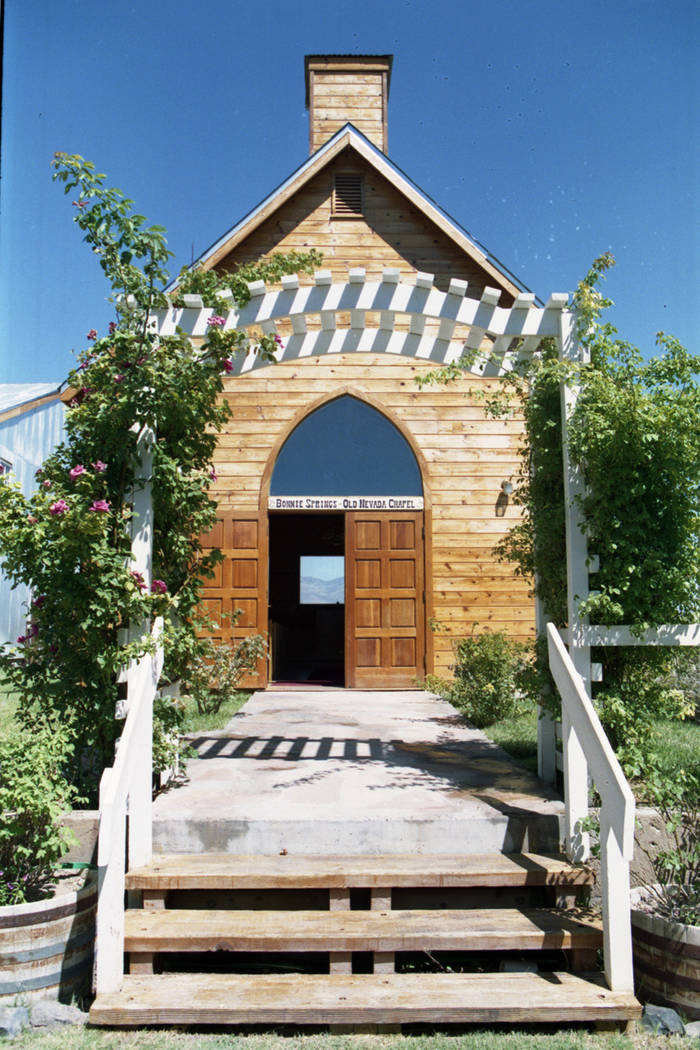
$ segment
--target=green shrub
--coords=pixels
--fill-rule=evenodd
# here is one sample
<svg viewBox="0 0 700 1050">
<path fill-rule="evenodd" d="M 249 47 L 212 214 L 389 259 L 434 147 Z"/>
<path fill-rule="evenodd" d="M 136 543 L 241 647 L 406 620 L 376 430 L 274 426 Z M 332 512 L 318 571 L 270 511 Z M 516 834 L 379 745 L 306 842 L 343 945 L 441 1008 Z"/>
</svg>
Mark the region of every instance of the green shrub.
<svg viewBox="0 0 700 1050">
<path fill-rule="evenodd" d="M 218 642 L 210 638 L 200 638 L 182 674 L 182 695 L 193 700 L 200 714 L 215 714 L 224 702 L 230 700 L 238 690 L 239 685 L 245 674 L 255 672 L 259 661 L 265 658 L 267 651 L 266 639 L 258 633 L 228 642 Z"/>
<path fill-rule="evenodd" d="M 502 632 L 486 632 L 458 641 L 455 646 L 454 682 L 450 684 L 446 697 L 475 727 L 482 728 L 515 714 L 521 702 L 524 675 L 529 664 L 529 647 L 513 641 Z"/>
<path fill-rule="evenodd" d="M 62 825 L 62 815 L 75 799 L 75 793 L 63 775 L 67 754 L 65 735 L 62 731 L 36 727 L 31 730 L 19 729 L 0 740 L 0 905 L 13 904 L 40 897 L 45 890 L 61 857 L 73 842 L 72 833 Z"/>
<path fill-rule="evenodd" d="M 654 804 L 663 817 L 671 842 L 670 846 L 652 857 L 657 883 L 655 909 L 670 920 L 691 925 L 700 925 L 700 779 L 680 768 L 673 779 L 657 774 L 650 778 L 649 787 Z"/>
<path fill-rule="evenodd" d="M 603 682 L 594 686 L 594 702 L 602 724 L 626 775 L 630 777 L 646 777 L 653 767 L 656 748 L 656 726 L 660 719 L 677 720 L 692 716 L 695 707 L 680 688 L 674 688 L 671 679 L 665 674 L 674 660 L 674 653 L 668 649 L 656 647 L 636 648 L 617 647 L 606 651 L 602 662 L 605 669 Z"/>
</svg>

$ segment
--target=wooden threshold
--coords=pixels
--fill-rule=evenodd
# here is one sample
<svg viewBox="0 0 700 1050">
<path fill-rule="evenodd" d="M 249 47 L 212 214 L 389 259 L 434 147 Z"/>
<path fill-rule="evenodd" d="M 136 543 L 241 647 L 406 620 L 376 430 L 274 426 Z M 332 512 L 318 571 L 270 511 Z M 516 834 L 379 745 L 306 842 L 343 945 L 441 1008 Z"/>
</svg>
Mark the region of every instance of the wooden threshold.
<svg viewBox="0 0 700 1050">
<path fill-rule="evenodd" d="M 277 855 L 247 856 L 227 854 L 157 854 L 149 865 L 129 871 L 126 877 L 127 889 L 222 889 L 301 888 L 443 887 L 584 886 L 592 884 L 594 875 L 585 868 L 572 866 L 564 858 L 537 854 L 494 854 L 438 855 L 402 854 L 382 856 L 325 856 Z"/>
<path fill-rule="evenodd" d="M 582 948 L 596 949 L 602 946 L 602 931 L 598 922 L 588 917 L 583 920 L 557 910 L 501 908 L 494 909 L 297 911 L 189 910 L 127 911 L 125 918 L 125 950 L 138 953 L 203 951 L 282 952 L 423 951 L 502 951 Z"/>
<path fill-rule="evenodd" d="M 125 976 L 121 992 L 98 994 L 89 1014 L 91 1025 L 141 1026 L 145 1025 L 218 1024 L 237 1025 L 411 1023 L 519 1023 L 622 1022 L 639 1018 L 642 1009 L 631 992 L 612 992 L 598 979 L 563 973 L 514 974 L 488 973 L 480 974 L 283 975 L 247 976 L 223 974 L 178 974 L 151 976 Z"/>
</svg>

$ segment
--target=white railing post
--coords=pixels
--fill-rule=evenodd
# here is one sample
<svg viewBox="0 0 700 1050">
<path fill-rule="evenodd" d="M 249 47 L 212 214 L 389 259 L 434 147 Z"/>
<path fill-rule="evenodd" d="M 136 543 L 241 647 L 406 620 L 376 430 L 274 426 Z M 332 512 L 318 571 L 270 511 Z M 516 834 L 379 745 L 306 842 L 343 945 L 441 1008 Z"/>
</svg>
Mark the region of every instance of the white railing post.
<svg viewBox="0 0 700 1050">
<path fill-rule="evenodd" d="M 97 861 L 98 869 L 98 902 L 96 922 L 96 940 L 94 985 L 97 992 L 117 991 L 121 986 L 123 974 L 124 926 L 124 909 L 123 905 L 124 889 L 125 841 L 124 823 L 116 809 L 113 796 L 113 769 L 106 769 L 101 777 L 99 804 L 100 819 Z"/>
<path fill-rule="evenodd" d="M 550 623 L 547 629 L 550 667 L 562 700 L 562 713 L 587 755 L 595 784 L 601 797 L 600 824 L 601 858 L 601 881 L 604 935 L 604 970 L 610 989 L 617 991 L 632 991 L 633 984 L 629 883 L 629 863 L 634 853 L 634 798 L 590 699 L 556 628 Z"/>
<path fill-rule="evenodd" d="M 569 633 L 569 650 L 574 667 L 583 680 L 584 687 L 590 697 L 591 668 L 590 648 L 583 639 L 581 629 L 588 619 L 579 615 L 578 606 L 588 595 L 587 541 L 583 527 L 583 516 L 579 501 L 586 491 L 582 472 L 571 460 L 569 446 L 568 422 L 575 407 L 579 392 L 579 384 L 562 382 L 560 387 L 567 569 L 567 610 Z M 566 816 L 566 850 L 572 860 L 583 861 L 588 857 L 590 849 L 589 836 L 581 827 L 588 814 L 588 766 L 585 754 L 574 728 L 565 712 L 562 712 L 563 767 Z M 560 322 L 560 359 L 575 364 L 583 363 L 583 353 L 576 336 L 575 317 L 570 310 L 562 310 Z"/>
<path fill-rule="evenodd" d="M 609 987 L 616 991 L 633 991 L 634 985 L 629 878 L 629 861 L 625 858 L 614 823 L 619 827 L 623 818 L 618 815 L 617 820 L 608 816 L 607 811 L 600 810 L 600 868 L 603 926 L 604 973 Z"/>
</svg>

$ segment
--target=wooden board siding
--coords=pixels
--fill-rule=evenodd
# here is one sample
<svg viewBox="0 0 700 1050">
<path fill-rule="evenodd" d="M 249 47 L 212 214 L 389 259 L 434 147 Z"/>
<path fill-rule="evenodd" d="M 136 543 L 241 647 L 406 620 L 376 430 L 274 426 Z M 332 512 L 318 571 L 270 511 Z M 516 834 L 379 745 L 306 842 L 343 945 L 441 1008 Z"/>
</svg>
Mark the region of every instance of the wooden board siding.
<svg viewBox="0 0 700 1050">
<path fill-rule="evenodd" d="M 310 150 L 312 154 L 347 123 L 351 123 L 383 152 L 387 152 L 387 110 L 392 56 L 334 56 L 308 55 L 305 59 L 306 89 L 306 102 L 309 114 Z"/>
<path fill-rule="evenodd" d="M 218 480 L 214 492 L 223 513 L 246 512 L 264 520 L 271 468 L 284 438 L 310 408 L 333 396 L 348 393 L 363 398 L 395 422 L 415 449 L 423 472 L 426 502 L 426 615 L 442 624 L 437 632 L 427 631 L 427 666 L 440 674 L 449 674 L 452 640 L 468 634 L 475 627 L 507 630 L 514 638 L 531 638 L 535 616 L 526 581 L 514 577 L 511 567 L 497 561 L 492 548 L 519 515 L 516 507 L 509 505 L 503 518 L 495 516 L 501 481 L 518 474 L 522 422 L 518 415 L 508 420 L 487 420 L 477 392 L 492 388 L 495 382 L 468 376 L 449 386 L 418 389 L 414 377 L 430 368 L 429 364 L 381 355 L 359 354 L 327 356 L 269 366 L 225 382 L 225 395 L 234 413 L 220 438 L 214 460 Z"/>
<path fill-rule="evenodd" d="M 231 269 L 236 263 L 253 261 L 274 251 L 307 251 L 314 247 L 323 253 L 323 267 L 331 271 L 335 280 L 346 282 L 349 268 L 365 267 L 368 279 L 378 280 L 385 267 L 398 268 L 403 278 L 421 272 L 434 273 L 437 286 L 446 291 L 451 277 L 469 281 L 469 296 L 479 298 L 484 286 L 493 286 L 494 278 L 486 273 L 383 177 L 352 150 L 348 149 L 341 153 L 301 190 L 279 208 L 230 254 L 221 259 L 216 268 Z M 334 173 L 362 175 L 364 182 L 364 217 L 335 219 L 330 216 Z M 513 297 L 503 290 L 500 303 L 503 307 L 511 305 Z M 302 283 L 311 283 L 313 278 L 301 276 Z"/>
<path fill-rule="evenodd" d="M 386 102 L 385 79 L 381 73 L 369 73 L 365 74 L 324 71 L 315 71 L 311 73 L 312 99 L 310 110 L 310 145 L 312 154 L 347 123 L 351 123 L 382 151 L 386 153 Z"/>
</svg>

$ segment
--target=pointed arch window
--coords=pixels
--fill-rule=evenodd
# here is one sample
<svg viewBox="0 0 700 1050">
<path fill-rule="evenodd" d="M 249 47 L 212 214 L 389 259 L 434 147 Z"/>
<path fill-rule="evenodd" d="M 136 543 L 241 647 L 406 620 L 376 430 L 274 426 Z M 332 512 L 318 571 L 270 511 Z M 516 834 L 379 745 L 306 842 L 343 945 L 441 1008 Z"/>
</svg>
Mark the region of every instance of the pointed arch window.
<svg viewBox="0 0 700 1050">
<path fill-rule="evenodd" d="M 290 435 L 280 450 L 271 479 L 270 496 L 310 494 L 325 496 L 376 495 L 423 496 L 423 489 L 419 465 L 409 444 L 393 423 L 373 407 L 350 395 L 343 395 L 317 408 L 302 420 Z"/>
</svg>

